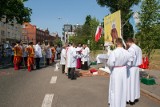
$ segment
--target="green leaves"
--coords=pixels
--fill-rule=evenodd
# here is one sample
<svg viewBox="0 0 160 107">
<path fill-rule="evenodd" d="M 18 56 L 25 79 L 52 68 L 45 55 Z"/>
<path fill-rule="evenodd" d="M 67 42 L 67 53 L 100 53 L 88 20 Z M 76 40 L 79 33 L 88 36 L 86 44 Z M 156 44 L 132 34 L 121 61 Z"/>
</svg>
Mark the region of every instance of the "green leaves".
<svg viewBox="0 0 160 107">
<path fill-rule="evenodd" d="M 138 40 L 139 38 L 141 48 L 143 49 L 145 54 L 150 58 L 151 57 L 151 53 L 155 50 L 153 49 L 160 48 L 160 20 L 159 21 L 160 17 L 160 2 L 157 0 L 145 0 L 143 1 L 142 1 L 140 17 L 141 22 L 138 27 L 139 27 L 140 32 L 137 36 Z"/>
<path fill-rule="evenodd" d="M 30 22 L 30 18 L 32 11 L 30 8 L 24 6 L 24 2 L 29 1 L 27 0 L 0 0 L 0 17 L 2 21 L 2 19 L 5 15 L 6 19 L 5 23 L 11 22 L 15 22 L 15 19 L 17 23 L 22 24 L 24 23 L 22 22 Z"/>
<path fill-rule="evenodd" d="M 82 44 L 87 44 L 88 40 L 90 41 L 89 48 L 90 46 L 91 50 L 95 50 L 104 48 L 100 45 L 103 44 L 104 44 L 104 39 L 102 36 L 99 42 L 95 42 L 95 35 L 98 24 L 99 26 L 99 22 L 95 17 L 91 17 L 89 14 L 87 17 L 86 15 L 86 19 L 83 26 L 81 27 L 83 28 L 80 28 L 76 29 L 76 36 L 70 36 L 69 41 L 72 42 L 76 43 L 77 45 L 81 43 Z"/>
</svg>

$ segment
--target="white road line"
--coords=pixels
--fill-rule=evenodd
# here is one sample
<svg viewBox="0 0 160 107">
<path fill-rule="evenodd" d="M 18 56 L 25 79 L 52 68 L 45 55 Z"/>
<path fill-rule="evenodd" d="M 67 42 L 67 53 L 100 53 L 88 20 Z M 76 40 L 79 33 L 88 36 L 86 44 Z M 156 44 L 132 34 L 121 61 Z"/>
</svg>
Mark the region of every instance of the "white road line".
<svg viewBox="0 0 160 107">
<path fill-rule="evenodd" d="M 58 76 L 53 76 L 50 81 L 50 84 L 52 84 L 56 83 L 57 77 Z"/>
<path fill-rule="evenodd" d="M 53 98 L 54 96 L 54 94 L 46 94 L 43 101 L 42 106 L 43 107 L 51 107 Z"/>
</svg>

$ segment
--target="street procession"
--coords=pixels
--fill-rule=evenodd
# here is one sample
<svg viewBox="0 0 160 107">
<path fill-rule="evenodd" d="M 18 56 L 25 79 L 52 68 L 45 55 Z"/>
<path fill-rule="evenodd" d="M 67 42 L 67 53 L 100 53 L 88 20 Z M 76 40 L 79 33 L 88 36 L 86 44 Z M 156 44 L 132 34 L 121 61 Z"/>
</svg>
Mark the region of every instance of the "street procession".
<svg viewBox="0 0 160 107">
<path fill-rule="evenodd" d="M 63 1 L 59 0 L 55 1 L 50 0 L 48 1 L 41 0 L 37 1 L 27 0 L 0 0 L 0 9 L 2 10 L 0 13 L 0 73 L 0 107 L 83 107 L 160 107 L 160 23 L 160 0 L 134 0 L 130 1 L 126 0 L 122 0 L 118 1 L 114 0 L 101 0 Z"/>
</svg>

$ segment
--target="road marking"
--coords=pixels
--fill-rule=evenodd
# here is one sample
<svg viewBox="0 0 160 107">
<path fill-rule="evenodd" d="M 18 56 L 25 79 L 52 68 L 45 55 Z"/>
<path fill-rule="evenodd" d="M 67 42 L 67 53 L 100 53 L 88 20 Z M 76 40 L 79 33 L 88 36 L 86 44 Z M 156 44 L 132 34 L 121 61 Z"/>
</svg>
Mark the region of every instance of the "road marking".
<svg viewBox="0 0 160 107">
<path fill-rule="evenodd" d="M 46 94 L 43 101 L 42 106 L 43 107 L 51 107 L 53 98 L 54 96 L 54 94 Z"/>
<path fill-rule="evenodd" d="M 56 83 L 57 77 L 58 76 L 53 76 L 50 81 L 50 84 L 52 84 Z"/>
</svg>

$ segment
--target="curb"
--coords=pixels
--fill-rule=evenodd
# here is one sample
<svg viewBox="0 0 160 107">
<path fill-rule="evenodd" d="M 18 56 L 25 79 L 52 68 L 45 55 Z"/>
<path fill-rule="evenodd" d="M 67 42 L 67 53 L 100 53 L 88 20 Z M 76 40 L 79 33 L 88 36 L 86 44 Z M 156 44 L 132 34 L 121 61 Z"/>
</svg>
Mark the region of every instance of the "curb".
<svg viewBox="0 0 160 107">
<path fill-rule="evenodd" d="M 140 91 L 145 94 L 146 94 L 151 97 L 159 101 L 160 101 L 160 97 L 156 95 L 155 94 L 141 88 Z"/>
</svg>

